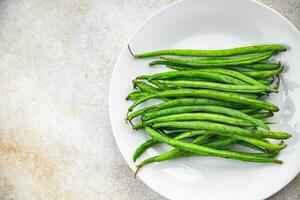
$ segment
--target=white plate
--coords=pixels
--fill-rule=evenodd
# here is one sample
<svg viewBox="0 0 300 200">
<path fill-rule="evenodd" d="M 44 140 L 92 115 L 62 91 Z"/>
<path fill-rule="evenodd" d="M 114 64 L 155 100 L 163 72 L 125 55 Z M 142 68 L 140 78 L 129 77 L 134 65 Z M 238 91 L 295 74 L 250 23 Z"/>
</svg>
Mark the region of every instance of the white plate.
<svg viewBox="0 0 300 200">
<path fill-rule="evenodd" d="M 157 13 L 143 24 L 132 37 L 129 43 L 135 52 L 141 52 L 169 48 L 187 48 L 216 49 L 263 43 L 283 43 L 290 47 L 289 51 L 278 56 L 287 66 L 287 70 L 282 75 L 281 93 L 272 95 L 269 99 L 280 106 L 281 110 L 272 120 L 278 123 L 270 128 L 277 130 L 283 130 L 291 132 L 293 136 L 288 142 L 288 147 L 280 154 L 279 158 L 284 161 L 284 165 L 248 163 L 211 157 L 198 157 L 179 159 L 147 166 L 140 171 L 138 175 L 147 185 L 165 197 L 172 199 L 262 199 L 268 197 L 281 189 L 296 176 L 300 168 L 300 156 L 299 133 L 300 123 L 299 113 L 300 105 L 299 101 L 300 93 L 299 85 L 300 71 L 300 34 L 292 24 L 275 11 L 259 3 L 251 1 L 231 0 L 222 1 L 218 0 L 184 0 L 171 5 Z M 121 152 L 130 167 L 135 171 L 135 166 L 132 160 L 132 155 L 136 147 L 149 137 L 142 131 L 135 132 L 124 120 L 127 109 L 132 102 L 125 100 L 126 95 L 133 90 L 131 82 L 137 75 L 154 73 L 165 69 L 158 67 L 151 68 L 146 65 L 150 59 L 134 59 L 129 53 L 126 47 L 124 47 L 115 67 L 111 83 L 109 104 L 111 123 L 114 135 Z M 141 159 L 162 153 L 164 148 L 158 147 L 146 152 Z"/>
</svg>

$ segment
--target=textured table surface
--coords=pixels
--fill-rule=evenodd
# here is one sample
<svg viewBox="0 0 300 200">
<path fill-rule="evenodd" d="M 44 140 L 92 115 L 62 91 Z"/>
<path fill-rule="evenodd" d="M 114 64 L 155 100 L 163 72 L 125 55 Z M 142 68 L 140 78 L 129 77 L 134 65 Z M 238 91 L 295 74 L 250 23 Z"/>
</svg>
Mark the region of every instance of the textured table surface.
<svg viewBox="0 0 300 200">
<path fill-rule="evenodd" d="M 0 5 L 0 167 L 0 199 L 17 199 L 21 200 L 50 199 L 85 199 L 89 200 L 100 199 L 165 199 L 145 185 L 142 181 L 133 178 L 133 174 L 123 159 L 113 138 L 108 115 L 108 96 L 110 79 L 114 64 L 119 53 L 128 38 L 141 23 L 159 9 L 173 2 L 173 0 L 54 0 L 49 1 L 41 0 L 1 0 Z M 263 0 L 262 2 L 272 7 L 288 18 L 293 23 L 300 29 L 300 0 Z M 270 198 L 274 200 L 285 199 L 300 199 L 300 178 L 299 176 L 285 188 L 277 194 Z"/>
</svg>

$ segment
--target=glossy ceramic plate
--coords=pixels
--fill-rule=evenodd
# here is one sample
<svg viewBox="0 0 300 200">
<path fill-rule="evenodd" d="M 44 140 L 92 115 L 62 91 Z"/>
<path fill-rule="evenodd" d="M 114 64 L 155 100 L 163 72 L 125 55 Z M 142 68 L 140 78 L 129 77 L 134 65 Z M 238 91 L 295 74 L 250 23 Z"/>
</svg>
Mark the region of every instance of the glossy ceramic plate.
<svg viewBox="0 0 300 200">
<path fill-rule="evenodd" d="M 134 52 L 141 52 L 169 48 L 183 48 L 216 49 L 266 43 L 282 43 L 288 46 L 290 50 L 275 57 L 286 65 L 286 69 L 282 75 L 282 82 L 279 94 L 274 94 L 268 99 L 277 104 L 282 109 L 270 120 L 278 122 L 271 129 L 289 131 L 294 136 L 287 142 L 288 146 L 278 158 L 284 161 L 284 165 L 270 164 L 248 163 L 211 157 L 195 157 L 172 160 L 167 162 L 149 165 L 142 169 L 138 175 L 147 185 L 165 197 L 172 199 L 262 199 L 270 196 L 280 190 L 296 176 L 300 168 L 300 147 L 299 140 L 300 118 L 300 86 L 300 34 L 293 25 L 277 12 L 257 2 L 245 0 L 184 0 L 173 4 L 163 9 L 148 20 L 136 31 L 129 42 Z M 109 104 L 111 123 L 114 135 L 121 152 L 130 167 L 135 171 L 135 165 L 132 160 L 133 150 L 150 137 L 143 131 L 134 131 L 129 124 L 125 123 L 124 119 L 128 108 L 132 102 L 125 100 L 126 95 L 132 91 L 132 81 L 137 75 L 155 73 L 166 69 L 162 67 L 148 67 L 149 59 L 134 59 L 129 53 L 126 47 L 124 47 L 115 67 L 111 83 Z M 162 153 L 167 147 L 159 146 L 146 152 L 139 161 L 147 157 Z"/>
</svg>

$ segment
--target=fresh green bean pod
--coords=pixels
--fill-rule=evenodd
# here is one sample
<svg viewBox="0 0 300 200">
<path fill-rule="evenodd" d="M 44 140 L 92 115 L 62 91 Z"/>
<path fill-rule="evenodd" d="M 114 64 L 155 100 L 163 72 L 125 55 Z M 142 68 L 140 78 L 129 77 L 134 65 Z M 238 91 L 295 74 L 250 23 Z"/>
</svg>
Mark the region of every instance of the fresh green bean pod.
<svg viewBox="0 0 300 200">
<path fill-rule="evenodd" d="M 202 130 L 204 131 L 194 132 L 184 132 L 180 134 L 177 134 L 173 139 L 180 140 L 193 137 L 195 136 L 199 136 L 199 135 L 203 136 L 203 139 L 207 139 L 213 136 L 212 133 L 213 132 Z M 152 138 L 141 144 L 135 151 L 133 157 L 134 162 L 138 159 L 140 155 L 141 155 L 148 149 L 154 145 L 159 144 L 160 142 Z M 198 139 L 197 141 L 199 142 Z"/>
<path fill-rule="evenodd" d="M 217 131 L 218 133 L 227 134 L 229 134 L 225 136 L 229 136 L 234 137 L 233 135 L 240 135 L 249 137 L 262 138 L 269 138 L 273 139 L 284 140 L 289 138 L 292 136 L 288 133 L 284 132 L 277 132 L 261 130 L 253 131 L 234 126 L 217 123 L 213 122 L 203 121 L 172 121 L 170 122 L 166 122 L 154 123 L 153 126 L 155 128 L 174 128 L 185 129 L 202 130 Z"/>
<path fill-rule="evenodd" d="M 209 147 L 201 146 L 203 145 L 192 144 L 173 139 L 160 134 L 156 131 L 150 127 L 146 126 L 146 131 L 155 139 L 159 141 L 167 144 L 175 148 L 179 148 L 179 149 L 195 153 L 200 155 L 204 153 L 208 155 L 226 158 L 252 162 L 266 162 L 277 163 L 281 163 L 283 162 L 272 158 L 269 158 L 261 157 L 257 155 L 249 155 L 238 152 L 229 151 L 225 150 L 220 150 Z"/>
<path fill-rule="evenodd" d="M 161 122 L 163 123 L 154 124 L 153 127 L 156 128 L 164 128 L 171 127 L 176 128 L 174 127 L 180 128 L 178 127 L 200 128 L 200 126 L 202 130 L 208 130 L 215 131 L 215 134 L 221 135 L 229 137 L 232 137 L 239 140 L 247 142 L 256 146 L 258 146 L 264 148 L 268 150 L 279 150 L 283 149 L 287 146 L 286 145 L 276 144 L 272 144 L 263 140 L 265 138 L 258 138 L 264 136 L 259 133 L 255 133 L 250 130 L 242 129 L 243 128 L 234 127 L 227 125 L 220 124 L 209 122 L 191 122 L 193 123 L 187 122 Z M 197 132 L 199 129 L 197 130 L 192 130 Z"/>
<path fill-rule="evenodd" d="M 148 93 L 140 91 L 134 91 L 129 94 L 128 95 L 126 98 L 126 100 L 136 100 L 149 95 L 151 93 Z"/>
<path fill-rule="evenodd" d="M 233 103 L 220 101 L 211 99 L 201 98 L 181 98 L 179 99 L 169 100 L 169 101 L 158 104 L 144 108 L 141 109 L 131 113 L 132 114 L 128 115 L 127 120 L 131 121 L 134 118 L 147 113 L 147 112 L 159 110 L 169 108 L 181 106 L 204 105 L 213 105 L 226 107 L 230 108 L 234 108 L 239 109 L 244 107 Z"/>
<path fill-rule="evenodd" d="M 273 116 L 273 113 L 271 112 L 266 112 L 262 113 L 257 113 L 250 115 L 253 117 L 257 119 L 263 119 L 268 118 Z"/>
<path fill-rule="evenodd" d="M 239 119 L 240 118 L 230 117 L 225 115 L 209 113 L 184 113 L 182 114 L 178 114 L 165 116 L 152 119 L 147 121 L 143 121 L 144 126 L 145 125 L 150 125 L 154 123 L 166 122 L 175 121 L 187 121 L 191 120 L 192 121 L 207 121 L 218 122 L 231 125 L 240 126 L 256 126 L 255 124 L 247 120 Z"/>
<path fill-rule="evenodd" d="M 254 118 L 238 110 L 233 109 L 220 106 L 179 106 L 181 107 L 176 107 L 165 109 L 163 109 L 151 112 L 144 115 L 143 120 L 146 121 L 153 119 L 155 119 L 159 117 L 185 113 L 200 112 L 206 112 L 213 113 L 222 114 L 236 118 L 245 120 L 252 123 L 264 128 L 268 129 L 268 126 L 264 124 L 261 120 L 257 119 Z"/>
<path fill-rule="evenodd" d="M 194 60 L 180 59 L 169 57 L 161 56 L 160 59 L 168 61 L 173 63 L 178 64 L 186 65 L 190 67 L 213 67 L 232 66 L 238 66 L 247 65 L 259 62 L 259 61 L 263 61 L 271 57 L 272 53 L 270 52 L 266 52 L 268 53 L 263 53 L 258 55 L 239 58 L 235 58 L 226 60 L 222 59 L 218 60 L 208 60 L 200 59 Z"/>
<path fill-rule="evenodd" d="M 247 65 L 237 66 L 235 67 L 241 68 L 257 70 L 273 70 L 279 68 L 281 64 L 279 63 L 268 63 L 263 62 L 259 63 L 251 64 Z M 168 61 L 162 60 L 157 60 L 149 63 L 149 66 L 158 65 L 164 65 L 169 68 L 171 69 L 178 70 L 192 70 L 196 68 L 192 67 L 186 65 L 174 63 Z M 221 67 L 232 69 L 234 69 L 234 67 L 230 66 L 225 67 L 223 66 L 218 66 Z"/>
<path fill-rule="evenodd" d="M 160 162 L 165 161 L 171 159 L 183 157 L 194 156 L 202 156 L 199 154 L 195 154 L 191 152 L 183 151 L 179 149 L 174 149 L 169 151 L 168 151 L 160 155 L 149 158 L 141 162 L 141 163 L 137 165 L 138 169 L 142 167 L 147 164 L 149 164 L 155 162 Z M 236 143 L 237 140 L 233 138 L 229 138 L 227 139 L 223 139 L 218 141 L 212 142 L 203 145 L 205 146 L 217 149 L 221 149 L 226 147 L 232 144 Z M 201 144 L 206 141 L 206 135 L 202 135 L 191 142 L 194 144 Z M 205 156 L 204 153 L 203 156 Z"/>
<path fill-rule="evenodd" d="M 228 84 L 216 83 L 200 81 L 193 81 L 185 80 L 187 81 L 181 80 L 182 81 L 174 80 L 165 80 L 164 83 L 168 84 L 166 85 L 171 85 L 180 87 L 191 88 L 211 89 L 213 89 L 223 91 L 237 92 L 242 93 L 255 93 L 267 91 L 269 90 L 265 88 L 265 87 L 253 85 L 234 85 Z"/>
<path fill-rule="evenodd" d="M 253 108 L 262 109 L 275 112 L 279 110 L 279 108 L 275 105 L 265 101 L 257 99 L 249 98 L 239 94 L 228 92 L 219 92 L 221 91 L 198 89 L 199 90 L 193 89 L 177 89 L 173 90 L 167 90 L 158 92 L 154 94 L 151 94 L 145 97 L 141 98 L 136 101 L 129 107 L 129 111 L 130 111 L 135 107 L 140 104 L 150 99 L 157 98 L 164 98 L 177 97 L 175 98 L 182 97 L 200 97 L 209 98 L 217 100 L 230 102 L 248 106 Z"/>
<path fill-rule="evenodd" d="M 170 88 L 165 84 L 164 83 L 157 80 L 151 80 L 153 81 L 149 81 L 160 89 L 158 90 L 163 90 L 172 89 Z"/>
<path fill-rule="evenodd" d="M 237 71 L 227 69 L 215 68 L 213 69 L 198 69 L 202 71 L 203 71 L 219 73 L 223 74 L 228 75 L 241 80 L 249 84 L 254 85 L 260 86 L 265 88 L 268 91 L 277 92 L 277 91 L 263 84 L 256 80 L 241 73 Z"/>
<path fill-rule="evenodd" d="M 147 84 L 146 83 L 141 81 L 135 81 L 137 80 L 133 81 L 133 84 L 135 88 L 138 88 L 142 91 L 148 93 L 154 93 L 158 91 L 159 91 L 159 89 Z"/>
<path fill-rule="evenodd" d="M 243 74 L 253 78 L 260 78 L 262 79 L 271 77 L 276 76 L 282 72 L 284 68 L 285 67 L 279 67 L 279 68 L 274 70 L 258 71 L 242 72 Z"/>
<path fill-rule="evenodd" d="M 173 49 L 163 50 L 148 52 L 140 54 L 133 54 L 128 44 L 128 48 L 132 55 L 137 58 L 142 58 L 158 56 L 165 55 L 187 56 L 211 57 L 220 57 L 240 55 L 247 54 L 255 53 L 270 52 L 268 51 L 278 52 L 285 51 L 286 49 L 283 45 L 279 44 L 266 44 L 262 45 L 259 45 L 249 46 L 234 48 L 218 50 L 210 50 L 188 49 Z"/>
<path fill-rule="evenodd" d="M 190 70 L 192 71 L 172 71 L 159 73 L 152 75 L 143 75 L 136 78 L 139 79 L 146 79 L 150 81 L 155 80 L 168 80 L 180 78 L 203 78 L 212 80 L 224 83 L 240 85 L 246 85 L 247 83 L 236 78 L 234 78 L 230 76 L 218 73 L 207 72 L 195 70 Z"/>
</svg>

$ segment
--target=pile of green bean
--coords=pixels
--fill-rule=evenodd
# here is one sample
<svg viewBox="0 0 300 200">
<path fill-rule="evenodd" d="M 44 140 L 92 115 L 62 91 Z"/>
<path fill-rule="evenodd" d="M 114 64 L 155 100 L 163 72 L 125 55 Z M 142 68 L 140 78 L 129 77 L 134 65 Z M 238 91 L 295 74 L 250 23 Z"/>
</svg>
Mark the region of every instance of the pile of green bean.
<svg viewBox="0 0 300 200">
<path fill-rule="evenodd" d="M 139 146 L 134 153 L 133 160 L 135 161 L 148 149 L 160 143 L 166 144 L 174 148 L 160 155 L 148 158 L 137 164 L 137 169 L 151 163 L 164 161 L 176 158 L 195 156 L 213 156 L 250 162 L 273 163 L 283 163 L 275 157 L 287 146 L 282 142 L 292 136 L 286 132 L 269 130 L 269 123 L 266 118 L 272 117 L 274 112 L 280 111 L 278 106 L 266 101 L 264 97 L 274 93 L 278 93 L 279 87 L 279 75 L 284 69 L 280 62 L 270 61 L 272 56 L 286 50 L 285 46 L 278 44 L 268 44 L 220 50 L 190 50 L 184 49 L 162 50 L 139 54 L 135 54 L 129 49 L 130 53 L 136 58 L 156 57 L 160 56 L 158 60 L 150 61 L 149 66 L 163 65 L 171 69 L 170 71 L 149 75 L 138 76 L 133 82 L 135 90 L 128 95 L 126 99 L 135 101 L 129 108 L 126 120 L 131 123 L 134 129 L 144 129 L 152 137 Z M 158 99 L 160 103 L 138 109 L 132 109 L 151 99 Z M 243 151 L 233 150 L 233 146 L 244 146 Z"/>
</svg>

